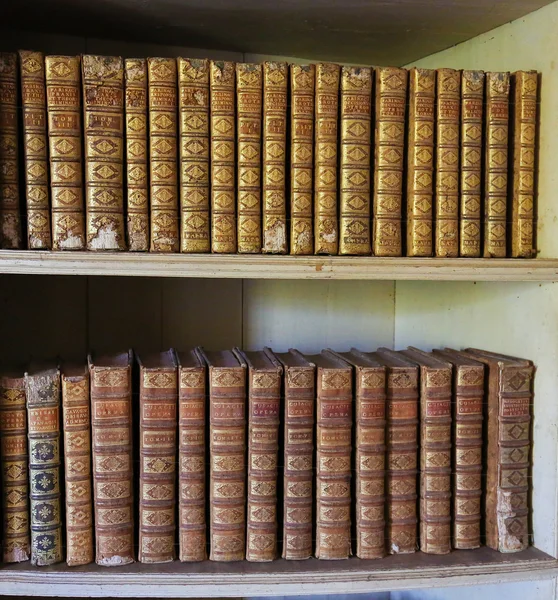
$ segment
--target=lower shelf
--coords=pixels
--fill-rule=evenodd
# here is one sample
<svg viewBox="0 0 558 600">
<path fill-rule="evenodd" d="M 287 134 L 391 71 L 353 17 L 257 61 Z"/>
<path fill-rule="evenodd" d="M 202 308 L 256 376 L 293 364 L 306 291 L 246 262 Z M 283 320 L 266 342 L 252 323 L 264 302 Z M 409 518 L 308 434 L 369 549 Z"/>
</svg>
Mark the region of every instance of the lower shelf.
<svg viewBox="0 0 558 600">
<path fill-rule="evenodd" d="M 159 598 L 277 596 L 320 594 L 341 594 L 396 590 L 549 579 L 558 576 L 558 560 L 533 547 L 516 554 L 502 554 L 486 548 L 471 551 L 457 551 L 445 556 L 436 556 L 419 553 L 386 557 L 380 561 L 352 559 L 345 561 L 289 561 L 279 560 L 272 563 L 217 563 L 208 561 L 190 564 L 176 562 L 158 565 L 135 564 L 114 569 L 92 565 L 69 568 L 64 565 L 31 568 L 29 563 L 3 566 L 0 570 L 0 595 L 80 597 L 155 597 Z"/>
</svg>

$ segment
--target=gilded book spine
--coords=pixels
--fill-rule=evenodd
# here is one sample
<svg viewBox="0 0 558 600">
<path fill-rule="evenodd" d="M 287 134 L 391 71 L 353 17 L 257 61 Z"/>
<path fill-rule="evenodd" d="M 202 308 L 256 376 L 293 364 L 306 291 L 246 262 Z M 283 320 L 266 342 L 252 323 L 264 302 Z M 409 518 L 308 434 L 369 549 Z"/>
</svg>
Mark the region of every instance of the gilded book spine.
<svg viewBox="0 0 558 600">
<path fill-rule="evenodd" d="M 371 251 L 370 236 L 370 153 L 372 69 L 364 67 L 351 67 L 343 66 L 341 76 L 341 94 L 340 189 L 339 255 L 369 255 Z"/>
<path fill-rule="evenodd" d="M 25 180 L 27 215 L 27 249 L 51 249 L 51 227 L 49 201 L 47 129 L 46 113 L 45 63 L 43 54 L 39 52 L 25 51 L 20 51 L 21 80 L 23 115 L 23 147 L 25 163 Z"/>
<path fill-rule="evenodd" d="M 147 115 L 147 68 L 145 59 L 125 59 L 125 90 L 126 156 L 127 207 L 127 231 L 128 247 L 130 251 L 149 251 L 149 203 L 148 180 Z"/>
<path fill-rule="evenodd" d="M 287 63 L 265 62 L 263 66 L 263 86 L 264 90 L 263 105 L 263 171 L 262 184 L 263 196 L 262 200 L 263 212 L 262 224 L 263 228 L 263 253 L 287 254 L 286 180 L 287 101 L 288 69 Z"/>
<path fill-rule="evenodd" d="M 206 253 L 210 251 L 209 200 L 209 59 L 190 59 L 178 58 L 179 111 L 179 127 L 180 137 L 179 152 L 181 236 L 181 253 Z"/>
<path fill-rule="evenodd" d="M 175 59 L 159 58 L 148 58 L 149 127 L 150 163 L 150 252 L 179 252 L 178 186 L 177 167 L 177 67 Z"/>
<path fill-rule="evenodd" d="M 315 168 L 314 185 L 314 254 L 325 254 L 336 255 L 338 251 L 337 175 L 338 151 L 338 115 L 340 76 L 340 66 L 333 64 L 321 63 L 316 65 L 315 96 L 315 147 L 314 164 Z"/>
<path fill-rule="evenodd" d="M 434 131 L 436 80 L 436 70 L 412 68 L 409 75 L 409 98 L 407 172 L 407 256 L 430 257 L 433 252 L 433 195 Z"/>
<path fill-rule="evenodd" d="M 52 250 L 85 250 L 85 222 L 82 165 L 82 131 L 80 57 L 76 56 L 47 56 L 45 60 L 50 168 L 50 183 L 52 222 Z"/>
<path fill-rule="evenodd" d="M 403 68 L 381 67 L 376 70 L 376 96 L 375 111 L 376 115 L 375 138 L 373 216 L 373 254 L 377 256 L 402 256 L 402 188 L 404 155 L 406 103 L 408 75 Z"/>
<path fill-rule="evenodd" d="M 260 253 L 262 246 L 261 196 L 261 152 L 262 112 L 262 66 L 257 64 L 236 63 L 237 116 L 237 154 L 238 158 L 237 173 L 237 196 L 238 206 L 237 227 L 238 253 Z"/>
</svg>

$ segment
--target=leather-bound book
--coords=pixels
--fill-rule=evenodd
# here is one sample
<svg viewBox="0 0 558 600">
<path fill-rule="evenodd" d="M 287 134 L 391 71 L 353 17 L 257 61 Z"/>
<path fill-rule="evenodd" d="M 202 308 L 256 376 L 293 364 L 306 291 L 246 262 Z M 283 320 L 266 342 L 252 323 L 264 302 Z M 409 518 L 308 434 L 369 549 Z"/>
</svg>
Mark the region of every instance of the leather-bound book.
<svg viewBox="0 0 558 600">
<path fill-rule="evenodd" d="M 147 64 L 145 59 L 136 59 L 132 58 L 124 60 L 125 74 L 125 96 L 126 172 L 127 196 L 126 197 L 128 250 L 133 251 L 149 251 L 149 199 L 147 125 Z"/>
<path fill-rule="evenodd" d="M 201 561 L 207 559 L 206 493 L 206 394 L 207 387 L 206 365 L 196 350 L 178 353 L 179 395 L 179 526 L 179 559 L 184 562 Z"/>
<path fill-rule="evenodd" d="M 85 250 L 85 219 L 82 162 L 81 64 L 79 56 L 54 56 L 45 56 L 45 68 L 50 168 L 50 176 L 52 243 L 53 250 Z"/>
<path fill-rule="evenodd" d="M 210 178 L 211 192 L 211 252 L 216 253 L 237 253 L 236 224 L 235 150 L 235 67 L 233 62 L 223 61 L 210 61 L 210 118 L 211 162 Z"/>
<path fill-rule="evenodd" d="M 177 418 L 178 388 L 176 358 L 173 349 L 162 353 L 137 357 L 140 368 L 140 488 L 139 511 L 139 542 L 138 561 L 144 563 L 160 563 L 173 561 L 175 555 L 176 511 Z"/>
<path fill-rule="evenodd" d="M 237 171 L 237 200 L 238 204 L 237 227 L 238 253 L 260 253 L 262 246 L 261 194 L 262 98 L 263 81 L 262 76 L 262 66 L 258 64 L 236 63 L 237 125 L 237 154 L 238 158 Z"/>
<path fill-rule="evenodd" d="M 19 51 L 20 64 L 23 119 L 23 148 L 25 168 L 25 194 L 27 213 L 27 249 L 51 249 L 51 229 L 48 176 L 48 155 L 47 132 L 45 75 L 45 65 L 43 53 L 28 51 Z"/>
<path fill-rule="evenodd" d="M 344 66 L 341 73 L 340 128 L 340 162 L 339 189 L 340 207 L 339 240 L 339 255 L 369 255 L 371 251 L 370 234 L 370 179 L 371 107 L 372 75 L 373 71 L 367 67 L 354 67 Z"/>
<path fill-rule="evenodd" d="M 315 557 L 322 559 L 347 559 L 351 554 L 351 461 L 352 439 L 353 402 L 352 368 L 350 364 L 326 351 L 305 358 L 315 364 L 317 369 L 316 393 L 317 397 L 317 412 L 316 499 L 316 542 Z"/>
<path fill-rule="evenodd" d="M 150 252 L 179 252 L 178 185 L 177 162 L 177 67 L 175 59 L 165 58 L 148 58 L 148 89 L 150 164 Z"/>
<path fill-rule="evenodd" d="M 408 73 L 405 69 L 390 67 L 378 67 L 375 73 L 375 110 L 373 210 L 372 235 L 373 239 L 373 254 L 377 256 L 402 256 L 402 201 L 406 108 Z"/>
<path fill-rule="evenodd" d="M 315 400 L 315 365 L 305 359 L 301 353 L 291 348 L 287 353 L 276 354 L 284 369 L 284 394 L 283 425 L 284 429 L 283 480 L 283 539 L 282 558 L 289 560 L 301 560 L 310 558 L 312 554 L 314 465 L 314 422 Z"/>
<path fill-rule="evenodd" d="M 32 364 L 25 374 L 25 383 L 28 421 L 30 500 L 31 565 L 42 566 L 55 564 L 63 561 L 62 536 L 60 434 L 60 372 L 57 366 Z"/>
<path fill-rule="evenodd" d="M 3 370 L 0 374 L 0 459 L 2 494 L 2 561 L 6 563 L 26 562 L 30 557 L 29 496 L 29 477 L 25 380 L 22 370 Z"/>
<path fill-rule="evenodd" d="M 263 161 L 262 184 L 262 207 L 263 253 L 286 254 L 288 247 L 287 237 L 286 180 L 287 124 L 288 64 L 283 62 L 264 62 L 263 67 L 263 142 L 262 153 Z"/>
<path fill-rule="evenodd" d="M 180 136 L 179 153 L 179 170 L 181 235 L 180 250 L 185 253 L 206 253 L 210 251 L 209 178 L 209 59 L 199 59 L 178 58 L 179 116 L 179 132 Z"/>
<path fill-rule="evenodd" d="M 232 351 L 206 352 L 200 349 L 201 354 L 208 366 L 209 372 L 210 476 L 210 560 L 222 562 L 244 560 L 246 547 L 246 372 L 247 365 L 244 361 L 240 362 Z"/>
<path fill-rule="evenodd" d="M 453 364 L 453 463 L 454 467 L 453 482 L 453 520 L 452 527 L 453 549 L 473 549 L 481 546 L 481 509 L 483 456 L 483 402 L 484 398 L 485 368 L 483 364 L 470 358 L 464 353 L 449 349 L 433 351 L 435 355 Z"/>
<path fill-rule="evenodd" d="M 96 563 L 103 566 L 119 566 L 134 562 L 134 535 L 133 496 L 134 490 L 132 456 L 132 350 L 124 353 L 101 356 L 89 356 L 92 439 L 92 456 L 94 491 Z M 148 496 L 151 488 L 140 490 L 141 496 Z"/>
<path fill-rule="evenodd" d="M 378 361 L 386 367 L 387 382 L 386 395 L 387 402 L 386 459 L 386 500 L 387 510 L 386 545 L 388 554 L 404 554 L 416 552 L 417 546 L 417 491 L 418 425 L 419 398 L 418 385 L 418 366 L 401 354 L 381 347 L 377 354 Z"/>
<path fill-rule="evenodd" d="M 436 70 L 413 68 L 409 72 L 409 104 L 407 162 L 407 236 L 406 255 L 410 256 L 431 257 L 433 252 L 433 201 L 434 133 L 436 82 Z"/>
<path fill-rule="evenodd" d="M 315 88 L 315 143 L 314 166 L 314 254 L 338 255 L 338 213 L 337 204 L 338 182 L 337 174 L 338 158 L 338 118 L 340 75 L 340 65 L 325 63 L 320 63 L 315 66 L 316 71 Z"/>
<path fill-rule="evenodd" d="M 502 258 L 506 256 L 507 230 L 508 155 L 509 109 L 510 76 L 508 72 L 487 72 L 486 77 L 485 155 L 484 190 L 484 243 L 483 256 L 487 258 L 491 257 Z"/>
<path fill-rule="evenodd" d="M 312 215 L 313 191 L 314 133 L 314 104 L 315 68 L 314 64 L 304 65 L 290 64 L 290 88 L 291 92 L 290 107 L 290 132 L 291 140 L 290 163 L 290 253 L 294 255 L 313 255 L 313 219 Z"/>
<path fill-rule="evenodd" d="M 486 447 L 486 492 L 484 506 L 486 546 L 504 553 L 518 552 L 528 547 L 531 537 L 529 530 L 530 477 L 531 435 L 531 406 L 533 399 L 533 384 L 535 368 L 531 361 L 475 349 L 469 348 L 465 351 L 472 358 L 487 366 L 487 402 Z"/>
<path fill-rule="evenodd" d="M 65 482 L 66 532 L 66 561 L 69 566 L 76 566 L 90 563 L 94 561 L 93 540 L 93 509 L 92 500 L 90 414 L 90 390 L 88 369 L 86 365 L 69 365 L 62 366 L 61 379 L 62 394 Z"/>
</svg>

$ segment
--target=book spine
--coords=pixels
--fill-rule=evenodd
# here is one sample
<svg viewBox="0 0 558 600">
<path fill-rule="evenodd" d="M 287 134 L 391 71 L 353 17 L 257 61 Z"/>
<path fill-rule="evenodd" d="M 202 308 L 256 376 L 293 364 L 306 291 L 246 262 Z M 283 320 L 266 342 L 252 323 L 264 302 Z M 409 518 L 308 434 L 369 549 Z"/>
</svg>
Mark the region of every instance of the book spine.
<svg viewBox="0 0 558 600">
<path fill-rule="evenodd" d="M 52 221 L 52 250 L 85 250 L 85 220 L 82 163 L 81 71 L 79 56 L 46 56 L 45 61 L 47 109 L 50 164 L 50 182 Z"/>
<path fill-rule="evenodd" d="M 290 254 L 295 255 L 313 255 L 313 219 L 312 214 L 314 139 L 314 107 L 315 65 L 298 65 L 290 64 L 291 94 L 290 127 L 291 137 L 290 170 Z"/>
<path fill-rule="evenodd" d="M 65 482 L 66 517 L 66 561 L 69 566 L 85 565 L 94 561 L 93 544 L 93 510 L 92 503 L 90 417 L 89 376 L 85 373 L 80 376 L 62 376 L 62 397 L 64 444 Z"/>
<path fill-rule="evenodd" d="M 506 256 L 507 187 L 508 167 L 508 132 L 509 110 L 509 90 L 510 86 L 509 73 L 505 72 L 488 72 L 486 76 L 486 114 L 484 200 L 484 257 L 491 257 L 502 258 Z"/>
<path fill-rule="evenodd" d="M 436 82 L 436 70 L 412 68 L 409 75 L 409 106 L 408 129 L 407 173 L 407 256 L 430 257 L 433 252 L 433 201 L 434 130 Z"/>
<path fill-rule="evenodd" d="M 236 227 L 235 172 L 235 74 L 234 63 L 223 61 L 210 61 L 210 109 L 211 169 L 211 249 L 213 253 L 236 253 L 237 249 Z"/>
<path fill-rule="evenodd" d="M 262 199 L 263 213 L 262 217 L 263 241 L 263 253 L 286 254 L 287 250 L 286 178 L 287 108 L 288 64 L 278 62 L 265 62 L 263 66 L 263 170 L 262 185 L 263 195 Z"/>
<path fill-rule="evenodd" d="M 369 255 L 371 251 L 370 234 L 370 179 L 371 102 L 372 80 L 372 69 L 363 67 L 351 67 L 343 66 L 341 74 L 341 100 L 340 177 L 340 196 L 339 255 Z"/>
<path fill-rule="evenodd" d="M 41 52 L 20 51 L 21 79 L 23 122 L 23 148 L 25 167 L 25 181 L 27 216 L 27 249 L 40 249 L 47 250 L 51 248 L 51 227 L 49 203 L 48 162 L 46 107 L 45 70 L 44 56 Z"/>
<path fill-rule="evenodd" d="M 2 560 L 6 563 L 26 562 L 30 557 L 29 496 L 29 482 L 25 382 L 23 377 L 13 377 L 2 376 L 0 380 L 0 453 L 2 493 L 3 534 L 2 539 Z"/>
<path fill-rule="evenodd" d="M 149 251 L 149 202 L 148 179 L 147 118 L 147 68 L 145 59 L 125 59 L 125 90 L 126 156 L 127 210 L 127 231 L 128 247 L 130 251 Z"/>
<path fill-rule="evenodd" d="M 238 158 L 237 173 L 237 196 L 238 206 L 237 227 L 238 253 L 259 253 L 262 247 L 261 192 L 260 182 L 261 178 L 262 88 L 262 67 L 258 64 L 250 64 L 236 63 L 237 119 L 237 154 Z"/>
<path fill-rule="evenodd" d="M 340 73 L 340 66 L 335 64 L 321 63 L 316 65 L 315 96 L 315 146 L 314 165 L 315 169 L 314 186 L 314 254 L 325 254 L 336 255 L 338 251 L 337 175 L 338 151 L 338 116 Z"/>
<path fill-rule="evenodd" d="M 149 131 L 150 165 L 150 252 L 179 252 L 178 187 L 177 164 L 177 67 L 175 59 L 159 58 L 148 58 Z"/>
<path fill-rule="evenodd" d="M 181 236 L 180 250 L 184 253 L 208 253 L 210 249 L 209 202 L 209 59 L 190 59 L 178 58 L 179 111 L 179 127 L 180 137 L 179 152 Z"/>
<path fill-rule="evenodd" d="M 464 257 L 481 257 L 482 158 L 483 128 L 484 106 L 484 72 L 463 70 L 461 78 L 461 122 L 460 197 L 459 244 L 459 256 Z"/>
</svg>

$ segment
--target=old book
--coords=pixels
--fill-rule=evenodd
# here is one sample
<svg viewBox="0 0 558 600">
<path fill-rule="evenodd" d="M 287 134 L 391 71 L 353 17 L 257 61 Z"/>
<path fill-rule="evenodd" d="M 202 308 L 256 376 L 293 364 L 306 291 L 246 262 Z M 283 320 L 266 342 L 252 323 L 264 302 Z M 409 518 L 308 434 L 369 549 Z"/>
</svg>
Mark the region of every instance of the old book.
<svg viewBox="0 0 558 600">
<path fill-rule="evenodd" d="M 6 370 L 0 372 L 0 451 L 2 498 L 2 562 L 13 563 L 27 561 L 30 557 L 29 496 L 29 483 L 25 381 L 22 369 Z"/>
<path fill-rule="evenodd" d="M 232 351 L 208 352 L 200 350 L 201 355 L 207 363 L 209 371 L 210 477 L 210 560 L 223 562 L 241 560 L 245 559 L 246 540 L 246 362 L 240 362 Z"/>
<path fill-rule="evenodd" d="M 459 137 L 460 115 L 460 97 L 461 77 L 460 72 L 454 69 L 437 69 L 436 130 L 436 167 L 434 253 L 436 257 L 458 257 L 459 253 Z"/>
<path fill-rule="evenodd" d="M 291 138 L 290 163 L 290 253 L 294 255 L 313 255 L 313 173 L 314 151 L 314 104 L 315 68 L 314 64 L 304 65 L 290 64 L 290 88 L 291 92 L 290 107 L 290 134 Z"/>
<path fill-rule="evenodd" d="M 507 233 L 507 223 L 508 157 L 508 135 L 510 78 L 508 72 L 487 72 L 486 77 L 485 158 L 484 187 L 484 244 L 483 255 L 487 258 L 491 257 L 502 258 L 506 256 Z"/>
<path fill-rule="evenodd" d="M 30 510 L 31 552 L 31 565 L 42 566 L 56 564 L 63 560 L 62 539 L 60 449 L 60 372 L 57 366 L 32 364 L 25 374 L 25 387 L 27 407 L 29 452 Z"/>
<path fill-rule="evenodd" d="M 133 59 L 124 60 L 125 74 L 126 172 L 127 195 L 126 200 L 127 217 L 126 224 L 128 247 L 129 251 L 149 251 L 149 196 L 148 171 L 147 116 L 147 65 L 145 59 Z"/>
<path fill-rule="evenodd" d="M 377 256 L 402 256 L 402 200 L 406 106 L 408 74 L 405 69 L 390 67 L 378 67 L 375 74 L 375 108 L 373 220 L 372 224 L 373 254 Z"/>
<path fill-rule="evenodd" d="M 481 546 L 481 499 L 482 495 L 483 441 L 484 365 L 455 350 L 446 349 L 433 351 L 437 356 L 453 364 L 453 460 L 454 470 L 452 487 L 453 491 L 453 520 L 452 527 L 453 549 L 473 549 Z"/>
<path fill-rule="evenodd" d="M 209 142 L 209 59 L 196 59 L 178 58 L 179 116 L 179 131 L 180 137 L 179 152 L 181 241 L 180 246 L 181 252 L 190 253 L 206 253 L 210 251 L 209 202 Z"/>
<path fill-rule="evenodd" d="M 314 443 L 315 377 L 315 365 L 305 359 L 301 353 L 291 348 L 287 353 L 276 354 L 284 369 L 284 377 L 283 438 L 284 442 L 283 465 L 283 540 L 282 558 L 289 560 L 301 560 L 310 558 L 312 554 L 313 529 Z"/>
<path fill-rule="evenodd" d="M 371 111 L 372 69 L 365 67 L 354 67 L 344 66 L 341 73 L 340 128 L 340 159 L 339 192 L 340 209 L 339 238 L 339 255 L 369 255 L 371 251 L 370 234 L 370 178 Z"/>
<path fill-rule="evenodd" d="M 434 133 L 436 82 L 436 70 L 413 68 L 409 72 L 409 101 L 407 161 L 407 239 L 406 252 L 407 256 L 431 257 L 433 252 L 433 201 Z"/>
<path fill-rule="evenodd" d="M 96 563 L 103 566 L 118 566 L 134 562 L 134 538 L 133 497 L 134 489 L 132 459 L 132 391 L 131 387 L 132 361 L 132 351 L 122 353 L 88 357 L 90 378 L 92 441 L 92 456 L 94 491 Z M 149 489 L 140 490 L 141 497 L 149 494 Z"/>
<path fill-rule="evenodd" d="M 420 382 L 420 551 L 430 554 L 448 554 L 451 550 L 451 517 L 452 419 L 451 410 L 452 388 L 452 365 L 429 353 L 413 348 L 409 348 L 401 353 L 419 365 Z"/>
<path fill-rule="evenodd" d="M 237 227 L 238 253 L 260 253 L 262 246 L 262 218 L 261 176 L 262 93 L 263 86 L 262 75 L 262 66 L 258 64 L 236 63 L 237 125 L 237 154 L 238 158 L 237 171 L 237 200 L 238 204 Z"/>
<path fill-rule="evenodd" d="M 484 102 L 484 82 L 485 76 L 483 71 L 476 71 L 464 70 L 461 76 L 461 124 L 460 189 L 459 216 L 459 256 L 464 257 L 481 257 L 481 223 L 482 201 L 482 157 Z"/>
<path fill-rule="evenodd" d="M 325 63 L 320 63 L 316 65 L 315 94 L 315 143 L 314 166 L 314 253 L 336 255 L 338 251 L 337 169 L 338 163 L 338 118 L 340 75 L 340 65 Z"/>
<path fill-rule="evenodd" d="M 465 351 L 474 359 L 487 366 L 487 386 L 486 463 L 486 488 L 484 514 L 486 545 L 492 549 L 507 553 L 520 551 L 528 547 L 531 538 L 529 529 L 530 477 L 531 433 L 531 406 L 533 399 L 533 384 L 535 368 L 531 361 L 469 348 Z"/>
<path fill-rule="evenodd" d="M 316 394 L 317 399 L 316 416 L 317 427 L 316 434 L 317 445 L 316 466 L 316 541 L 315 557 L 322 559 L 347 559 L 351 554 L 351 464 L 353 405 L 352 368 L 350 364 L 326 351 L 317 355 L 307 356 L 306 359 L 315 364 L 317 369 Z"/>
<path fill-rule="evenodd" d="M 386 535 L 387 553 L 392 554 L 404 554 L 416 552 L 417 546 L 417 491 L 418 423 L 419 398 L 418 385 L 418 366 L 401 354 L 381 347 L 377 352 L 378 361 L 386 367 L 387 382 L 386 395 L 387 400 L 386 461 L 386 516 L 387 520 Z"/>
<path fill-rule="evenodd" d="M 177 165 L 177 67 L 175 59 L 165 58 L 148 58 L 149 134 L 150 158 L 150 252 L 179 252 L 178 184 Z"/>
<path fill-rule="evenodd" d="M 535 178 L 537 123 L 538 76 L 537 71 L 516 71 L 512 76 L 513 96 L 513 113 L 511 123 L 511 164 L 513 168 L 511 186 L 511 233 L 509 243 L 511 247 L 510 257 L 515 258 L 530 258 L 536 256 L 535 235 L 536 231 Z"/>
<path fill-rule="evenodd" d="M 179 396 L 179 530 L 179 559 L 184 562 L 202 561 L 207 558 L 206 544 L 207 540 L 206 511 L 206 410 L 206 393 L 207 387 L 206 366 L 196 349 L 178 354 Z"/>
<path fill-rule="evenodd" d="M 17 249 L 22 247 L 22 229 L 19 200 L 19 160 L 18 137 L 18 71 L 17 54 L 2 52 L 0 56 L 0 249 Z"/>
<path fill-rule="evenodd" d="M 281 62 L 263 62 L 263 140 L 262 207 L 263 253 L 287 254 L 286 179 L 287 127 L 287 104 L 288 64 Z"/>
<path fill-rule="evenodd" d="M 162 353 L 138 357 L 140 372 L 140 480 L 139 515 L 139 540 L 138 561 L 144 563 L 160 563 L 173 561 L 175 555 L 174 546 L 176 530 L 175 505 L 177 451 L 177 405 L 178 399 L 177 364 L 173 349 Z"/>
<path fill-rule="evenodd" d="M 82 121 L 81 98 L 81 64 L 79 56 L 55 56 L 45 56 L 45 69 L 49 144 L 52 241 L 53 250 L 85 250 L 85 219 L 82 162 Z"/>
<path fill-rule="evenodd" d="M 63 423 L 65 480 L 66 520 L 66 561 L 69 566 L 76 566 L 90 563 L 94 561 L 93 542 L 93 517 L 91 471 L 90 398 L 89 373 L 86 365 L 63 365 L 61 375 Z"/>
<path fill-rule="evenodd" d="M 235 149 L 235 72 L 234 63 L 226 61 L 210 61 L 210 118 L 211 162 L 210 180 L 211 188 L 211 252 L 216 253 L 237 253 L 236 224 Z"/>
<path fill-rule="evenodd" d="M 25 194 L 27 213 L 27 249 L 51 249 L 51 229 L 48 174 L 48 155 L 47 132 L 45 75 L 45 65 L 43 53 L 28 51 L 19 51 L 21 80 L 23 121 L 23 145 L 25 181 Z"/>
</svg>

